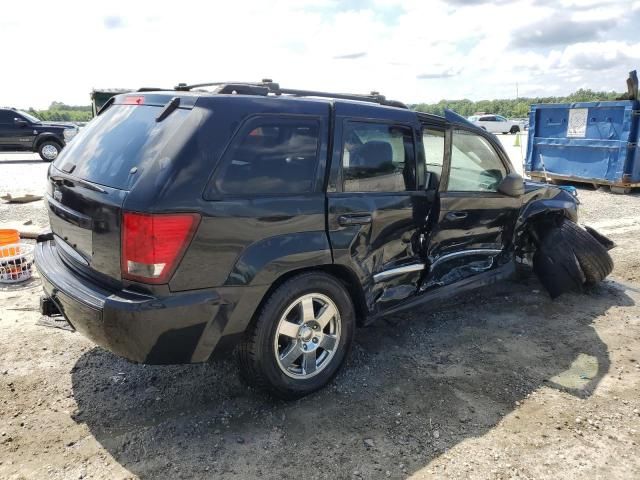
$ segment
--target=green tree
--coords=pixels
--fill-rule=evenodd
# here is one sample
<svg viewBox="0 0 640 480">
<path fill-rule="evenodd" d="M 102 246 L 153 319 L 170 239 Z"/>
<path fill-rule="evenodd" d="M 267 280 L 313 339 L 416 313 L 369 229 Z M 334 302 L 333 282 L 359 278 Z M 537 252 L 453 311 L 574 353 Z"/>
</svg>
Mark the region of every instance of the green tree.
<svg viewBox="0 0 640 480">
<path fill-rule="evenodd" d="M 87 122 L 92 118 L 91 105 L 73 106 L 64 104 L 63 102 L 53 101 L 47 110 L 36 110 L 31 107 L 27 110 L 29 113 L 44 121 L 57 121 L 80 122 Z"/>
<path fill-rule="evenodd" d="M 421 104 L 413 105 L 412 108 L 418 111 L 439 115 L 443 115 L 445 109 L 450 109 L 463 116 L 467 117 L 479 112 L 491 113 L 513 118 L 520 118 L 527 117 L 532 104 L 549 103 L 568 103 L 602 101 L 611 101 L 621 96 L 621 94 L 613 91 L 608 92 L 602 91 L 593 91 L 589 89 L 580 89 L 570 95 L 562 97 L 533 97 L 513 99 L 501 99 L 473 101 L 467 99 L 457 100 L 442 100 L 434 104 Z"/>
</svg>

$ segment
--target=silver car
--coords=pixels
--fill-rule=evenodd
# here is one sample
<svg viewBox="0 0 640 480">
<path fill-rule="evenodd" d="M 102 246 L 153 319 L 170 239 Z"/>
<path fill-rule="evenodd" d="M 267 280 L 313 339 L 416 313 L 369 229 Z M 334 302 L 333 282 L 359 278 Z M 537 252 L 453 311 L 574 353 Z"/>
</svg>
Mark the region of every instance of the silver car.
<svg viewBox="0 0 640 480">
<path fill-rule="evenodd" d="M 505 134 L 510 133 L 512 134 L 517 133 L 523 130 L 523 125 L 519 122 L 513 120 L 509 120 L 503 116 L 491 114 L 485 114 L 481 115 L 475 115 L 468 117 L 468 120 L 478 126 L 492 133 L 503 133 Z"/>
</svg>

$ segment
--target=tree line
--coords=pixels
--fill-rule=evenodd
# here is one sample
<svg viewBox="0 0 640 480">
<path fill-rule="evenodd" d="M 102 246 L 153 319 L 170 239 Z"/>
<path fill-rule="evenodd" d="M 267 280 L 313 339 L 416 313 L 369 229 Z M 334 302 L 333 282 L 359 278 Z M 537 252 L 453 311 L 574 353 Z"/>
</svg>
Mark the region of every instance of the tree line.
<svg viewBox="0 0 640 480">
<path fill-rule="evenodd" d="M 450 109 L 463 116 L 467 117 L 479 112 L 485 112 L 500 115 L 511 118 L 522 118 L 527 117 L 531 104 L 548 103 L 566 103 L 616 100 L 623 94 L 617 92 L 595 91 L 589 89 L 580 89 L 570 95 L 558 97 L 553 96 L 545 97 L 523 97 L 515 99 L 502 99 L 473 101 L 468 99 L 456 100 L 442 100 L 434 104 L 421 103 L 410 106 L 415 110 L 444 116 L 444 109 Z M 53 101 L 47 110 L 36 110 L 30 107 L 27 111 L 41 120 L 53 121 L 88 122 L 92 117 L 91 105 L 75 106 L 67 105 L 61 102 Z"/>
<path fill-rule="evenodd" d="M 42 110 L 37 110 L 31 107 L 25 111 L 30 114 L 44 121 L 57 121 L 80 122 L 88 122 L 92 117 L 91 105 L 83 106 L 75 106 L 67 105 L 61 102 L 54 101 L 50 105 L 48 109 Z"/>
<path fill-rule="evenodd" d="M 410 106 L 415 110 L 438 115 L 444 115 L 444 109 L 450 109 L 461 115 L 467 117 L 479 112 L 483 112 L 501 115 L 510 118 L 527 118 L 531 104 L 552 103 L 570 103 L 579 102 L 610 101 L 619 98 L 622 94 L 617 92 L 595 91 L 588 89 L 580 89 L 568 96 L 556 97 L 523 97 L 515 99 L 504 99 L 473 101 L 468 99 L 456 100 L 442 100 L 434 104 L 422 103 Z"/>
</svg>

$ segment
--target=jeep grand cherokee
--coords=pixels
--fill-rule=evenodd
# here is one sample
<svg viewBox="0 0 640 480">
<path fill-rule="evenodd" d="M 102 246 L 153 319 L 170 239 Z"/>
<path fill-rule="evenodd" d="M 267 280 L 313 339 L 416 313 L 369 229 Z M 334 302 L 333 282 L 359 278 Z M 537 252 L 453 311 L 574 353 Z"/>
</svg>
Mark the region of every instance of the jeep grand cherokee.
<svg viewBox="0 0 640 480">
<path fill-rule="evenodd" d="M 511 276 L 515 262 L 530 263 L 552 296 L 599 281 L 613 268 L 604 239 L 577 226 L 577 201 L 570 193 L 552 186 L 523 181 L 494 137 L 449 111 L 445 117 L 418 113 L 376 94 L 360 96 L 284 89 L 269 81 L 251 84 L 216 84 L 212 93 L 181 85 L 172 90 L 126 94 L 114 97 L 49 168 L 47 202 L 52 232 L 39 238 L 35 257 L 47 297 L 42 303 L 44 313 L 61 313 L 76 330 L 113 352 L 136 362 L 157 363 L 203 362 L 236 348 L 244 377 L 287 399 L 308 394 L 329 382 L 345 359 L 358 326 L 382 316 Z"/>
</svg>

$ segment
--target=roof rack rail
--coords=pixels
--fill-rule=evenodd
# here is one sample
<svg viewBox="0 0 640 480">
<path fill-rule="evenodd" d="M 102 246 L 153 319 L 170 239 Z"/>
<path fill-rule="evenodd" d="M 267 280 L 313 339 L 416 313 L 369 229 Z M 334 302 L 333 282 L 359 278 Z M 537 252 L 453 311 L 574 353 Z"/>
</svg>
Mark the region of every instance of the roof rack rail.
<svg viewBox="0 0 640 480">
<path fill-rule="evenodd" d="M 260 95 L 265 96 L 269 94 L 280 95 L 288 95 L 300 97 L 313 97 L 330 98 L 361 101 L 376 103 L 383 105 L 407 109 L 407 105 L 401 102 L 393 100 L 389 100 L 378 92 L 374 91 L 367 95 L 343 93 L 335 93 L 319 91 L 282 88 L 277 83 L 270 79 L 264 79 L 260 82 L 213 82 L 189 85 L 182 82 L 173 88 L 178 91 L 188 91 L 199 88 L 206 87 L 217 87 L 214 93 L 225 94 L 229 94 L 233 93 L 251 95 Z"/>
</svg>

